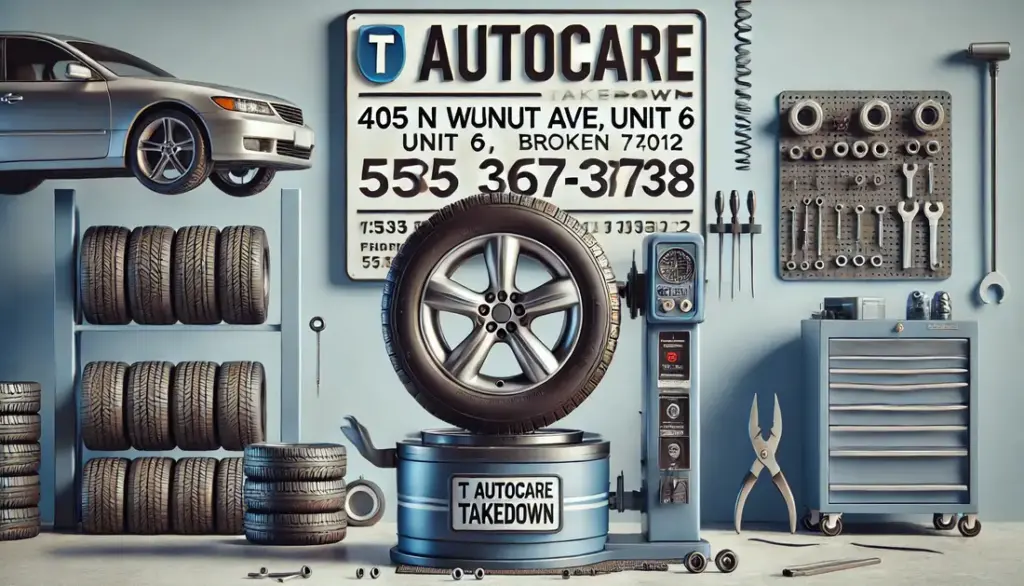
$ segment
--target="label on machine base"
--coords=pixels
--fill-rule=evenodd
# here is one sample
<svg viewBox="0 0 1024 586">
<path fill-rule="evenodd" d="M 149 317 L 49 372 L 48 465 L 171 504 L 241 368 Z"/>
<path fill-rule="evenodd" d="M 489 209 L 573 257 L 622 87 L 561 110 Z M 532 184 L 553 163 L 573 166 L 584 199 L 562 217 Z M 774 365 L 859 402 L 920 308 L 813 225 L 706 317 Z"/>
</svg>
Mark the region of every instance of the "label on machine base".
<svg viewBox="0 0 1024 586">
<path fill-rule="evenodd" d="M 452 476 L 450 497 L 451 531 L 476 531 L 530 533 L 553 533 L 562 529 L 562 492 L 561 479 L 557 476 L 527 476 L 511 477 L 489 476 Z"/>
<path fill-rule="evenodd" d="M 658 361 L 657 386 L 660 392 L 665 393 L 688 391 L 691 387 L 690 374 L 690 337 L 688 331 L 666 331 L 658 333 Z"/>
</svg>

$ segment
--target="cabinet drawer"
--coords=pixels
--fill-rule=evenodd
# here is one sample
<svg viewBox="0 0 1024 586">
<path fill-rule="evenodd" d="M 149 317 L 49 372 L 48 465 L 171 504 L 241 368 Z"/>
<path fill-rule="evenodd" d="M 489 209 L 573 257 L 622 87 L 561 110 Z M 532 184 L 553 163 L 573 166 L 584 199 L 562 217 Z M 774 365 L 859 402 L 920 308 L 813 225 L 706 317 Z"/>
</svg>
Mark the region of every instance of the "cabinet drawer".
<svg viewBox="0 0 1024 586">
<path fill-rule="evenodd" d="M 831 450 L 885 448 L 900 446 L 925 449 L 932 448 L 955 448 L 968 449 L 969 443 L 968 426 L 927 426 L 871 425 L 849 426 L 838 425 L 829 427 L 829 446 Z"/>
<path fill-rule="evenodd" d="M 965 338 L 831 338 L 829 342 L 829 359 L 841 357 L 864 357 L 881 361 L 922 360 L 929 361 L 947 359 L 966 359 L 969 355 L 969 340 Z"/>
<path fill-rule="evenodd" d="M 964 426 L 969 425 L 969 408 L 964 404 L 904 405 L 874 404 L 849 404 L 847 405 L 830 405 L 829 410 L 829 425 L 895 425 L 916 426 L 920 425 L 937 426 L 959 425 Z"/>
<path fill-rule="evenodd" d="M 969 502 L 970 493 L 967 485 L 879 484 L 830 484 L 829 489 L 828 501 L 832 504 L 948 504 L 964 504 Z"/>
<path fill-rule="evenodd" d="M 969 484 L 969 467 L 968 449 L 923 449 L 905 448 L 900 449 L 860 448 L 829 449 L 829 484 L 935 484 L 964 485 Z"/>
</svg>

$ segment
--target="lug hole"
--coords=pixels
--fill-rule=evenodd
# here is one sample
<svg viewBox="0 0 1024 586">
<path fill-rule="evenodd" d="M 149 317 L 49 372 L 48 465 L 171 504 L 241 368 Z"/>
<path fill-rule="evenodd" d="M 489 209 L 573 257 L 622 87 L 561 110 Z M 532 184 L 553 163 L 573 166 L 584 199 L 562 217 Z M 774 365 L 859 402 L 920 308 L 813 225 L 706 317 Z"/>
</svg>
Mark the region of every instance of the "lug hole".
<svg viewBox="0 0 1024 586">
<path fill-rule="evenodd" d="M 511 293 L 508 298 L 511 303 L 518 303 L 521 297 L 518 293 Z"/>
<path fill-rule="evenodd" d="M 485 325 L 486 331 L 493 333 L 497 329 L 497 325 L 494 322 L 490 322 Z"/>
<path fill-rule="evenodd" d="M 509 333 L 513 333 L 517 330 L 517 325 L 514 323 L 512 323 L 511 322 L 506 324 L 506 328 L 508 332 Z"/>
<path fill-rule="evenodd" d="M 485 316 L 489 314 L 490 313 L 490 309 L 487 305 L 482 305 L 478 307 L 478 311 L 480 315 Z"/>
<path fill-rule="evenodd" d="M 525 307 L 521 305 L 516 305 L 513 309 L 513 313 L 517 316 L 521 316 L 525 315 Z"/>
<path fill-rule="evenodd" d="M 489 303 L 490 303 L 494 302 L 495 298 L 494 294 L 489 292 L 485 294 L 485 301 Z"/>
<path fill-rule="evenodd" d="M 499 291 L 497 295 L 498 300 L 502 302 L 506 301 L 508 297 L 505 291 Z"/>
<path fill-rule="evenodd" d="M 500 380 L 496 380 L 498 381 L 495 381 L 495 386 L 499 388 L 502 388 L 504 385 L 504 381 Z"/>
<path fill-rule="evenodd" d="M 503 329 L 499 329 L 497 332 L 497 338 L 500 340 L 504 340 L 507 336 L 507 332 Z"/>
</svg>

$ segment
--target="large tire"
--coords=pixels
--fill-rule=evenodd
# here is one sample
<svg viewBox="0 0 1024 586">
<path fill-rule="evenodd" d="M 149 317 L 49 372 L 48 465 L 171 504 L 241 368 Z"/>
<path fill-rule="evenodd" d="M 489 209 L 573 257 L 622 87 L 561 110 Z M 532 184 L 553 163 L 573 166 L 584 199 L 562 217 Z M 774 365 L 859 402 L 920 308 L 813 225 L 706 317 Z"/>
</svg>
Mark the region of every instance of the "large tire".
<svg viewBox="0 0 1024 586">
<path fill-rule="evenodd" d="M 230 170 L 215 170 L 210 176 L 210 182 L 223 192 L 233 197 L 249 197 L 263 192 L 272 182 L 276 174 L 276 169 L 263 167 L 257 169 L 252 177 L 244 183 L 238 183 L 233 180 L 237 176 Z"/>
<path fill-rule="evenodd" d="M 142 534 L 153 535 L 171 533 L 171 503 L 174 460 L 170 458 L 145 457 L 132 460 L 128 471 L 126 495 L 127 507 L 127 532 L 131 534 Z"/>
<path fill-rule="evenodd" d="M 34 474 L 39 472 L 41 458 L 40 443 L 35 442 L 22 444 L 0 444 L 0 476 L 20 476 Z"/>
<path fill-rule="evenodd" d="M 182 458 L 175 467 L 172 494 L 173 528 L 176 533 L 190 535 L 211 535 L 216 531 L 215 516 L 215 484 L 217 460 L 213 458 Z"/>
<path fill-rule="evenodd" d="M 15 414 L 35 414 L 39 412 L 41 401 L 41 384 L 34 382 L 0 382 L 0 413 Z"/>
<path fill-rule="evenodd" d="M 32 507 L 38 506 L 40 499 L 40 480 L 37 474 L 23 476 L 5 477 L 0 477 L 0 509 L 8 509 Z"/>
<path fill-rule="evenodd" d="M 615 350 L 619 331 L 620 301 L 613 271 L 597 240 L 575 219 L 544 200 L 510 194 L 484 194 L 461 199 L 439 210 L 411 234 L 393 260 L 384 289 L 382 318 L 385 342 L 391 362 L 404 386 L 428 412 L 455 426 L 479 433 L 521 434 L 553 424 L 581 405 L 604 377 Z M 501 233 L 528 239 L 555 253 L 567 268 L 579 291 L 580 329 L 576 344 L 564 357 L 560 368 L 541 382 L 518 393 L 482 393 L 450 375 L 431 354 L 421 328 L 421 317 L 426 311 L 420 302 L 432 271 L 449 252 L 471 239 Z"/>
<path fill-rule="evenodd" d="M 212 362 L 181 362 L 174 367 L 173 378 L 171 386 L 171 416 L 173 436 L 178 448 L 185 450 L 203 451 L 219 449 L 219 445 L 216 429 L 215 389 L 218 365 Z"/>
<path fill-rule="evenodd" d="M 79 264 L 80 276 L 79 283 L 83 316 L 88 323 L 106 325 L 127 325 L 131 320 L 128 304 L 126 270 L 129 237 L 130 233 L 127 228 L 112 226 L 94 226 L 87 229 L 82 240 Z"/>
<path fill-rule="evenodd" d="M 243 496 L 243 484 L 244 480 L 242 458 L 224 458 L 219 461 L 216 468 L 215 491 L 215 510 L 216 532 L 223 535 L 244 535 L 244 518 L 245 506 Z"/>
<path fill-rule="evenodd" d="M 317 481 L 340 480 L 345 476 L 347 465 L 347 457 L 345 447 L 337 444 L 284 444 L 262 443 L 246 447 L 244 455 L 244 473 L 250 479 L 269 481 Z"/>
<path fill-rule="evenodd" d="M 130 235 L 127 262 L 127 286 L 130 312 L 134 321 L 139 324 L 152 325 L 168 325 L 176 323 L 172 295 L 172 250 L 175 233 L 172 228 L 164 226 L 145 226 L 135 228 Z"/>
<path fill-rule="evenodd" d="M 128 369 L 127 382 L 127 431 L 132 447 L 138 450 L 149 451 L 166 451 L 176 448 L 171 426 L 171 408 L 170 389 L 173 366 L 171 362 L 145 361 L 132 364 Z"/>
<path fill-rule="evenodd" d="M 218 241 L 217 284 L 221 314 L 224 321 L 230 324 L 254 325 L 266 323 L 268 315 L 270 288 L 270 252 L 266 233 L 262 228 L 254 226 L 228 226 L 221 231 Z"/>
<path fill-rule="evenodd" d="M 88 534 L 120 534 L 124 532 L 126 517 L 125 511 L 126 485 L 129 460 L 117 458 L 100 458 L 89 460 L 84 467 L 82 483 L 82 531 Z"/>
<path fill-rule="evenodd" d="M 152 191 L 166 195 L 177 195 L 191 191 L 206 181 L 213 168 L 209 158 L 209 148 L 204 135 L 197 122 L 192 116 L 175 109 L 164 109 L 147 114 L 135 124 L 127 142 L 125 155 L 127 167 L 143 186 Z M 170 183 L 159 183 L 150 178 L 140 163 L 138 153 L 140 141 L 144 138 L 143 133 L 152 123 L 162 119 L 169 119 L 181 124 L 191 135 L 194 146 L 194 159 L 186 171 Z"/>
<path fill-rule="evenodd" d="M 245 537 L 251 543 L 263 545 L 278 545 L 301 546 L 323 545 L 337 543 L 345 538 L 347 526 L 344 512 L 300 514 L 280 514 L 248 512 L 245 515 Z"/>
<path fill-rule="evenodd" d="M 41 419 L 39 415 L 34 414 L 30 415 L 0 414 L 0 443 L 25 443 L 38 442 L 41 437 Z"/>
<path fill-rule="evenodd" d="M 28 508 L 0 509 L 0 541 L 12 541 L 33 538 L 39 535 L 41 525 L 38 507 L 26 507 Z"/>
<path fill-rule="evenodd" d="M 126 377 L 129 366 L 125 363 L 117 362 L 91 362 L 86 365 L 83 371 L 81 386 L 81 400 L 80 415 L 82 439 L 86 448 L 96 451 L 120 451 L 130 449 L 131 445 L 127 432 Z"/>
<path fill-rule="evenodd" d="M 266 377 L 263 365 L 258 362 L 240 361 L 223 363 L 217 371 L 216 394 L 216 421 L 217 431 L 222 447 L 227 450 L 236 451 L 243 450 L 246 446 L 264 441 L 266 426 L 265 400 L 266 396 Z"/>
<path fill-rule="evenodd" d="M 35 190 L 43 183 L 44 179 L 35 174 L 24 172 L 0 172 L 0 195 L 5 195 L 12 196 L 23 195 Z"/>
<path fill-rule="evenodd" d="M 367 527 L 375 525 L 380 521 L 385 512 L 386 502 L 384 493 L 377 484 L 360 478 L 347 484 L 346 490 L 345 509 L 348 520 L 348 525 L 352 527 Z"/>
<path fill-rule="evenodd" d="M 218 229 L 212 226 L 189 226 L 178 229 L 174 240 L 172 288 L 175 313 L 180 322 L 186 324 L 205 325 L 218 324 L 221 320 L 216 286 L 217 274 L 216 268 Z"/>
<path fill-rule="evenodd" d="M 244 497 L 247 510 L 266 513 L 311 513 L 334 512 L 344 510 L 346 487 L 344 480 L 318 481 L 278 482 L 247 479 L 244 485 Z"/>
</svg>

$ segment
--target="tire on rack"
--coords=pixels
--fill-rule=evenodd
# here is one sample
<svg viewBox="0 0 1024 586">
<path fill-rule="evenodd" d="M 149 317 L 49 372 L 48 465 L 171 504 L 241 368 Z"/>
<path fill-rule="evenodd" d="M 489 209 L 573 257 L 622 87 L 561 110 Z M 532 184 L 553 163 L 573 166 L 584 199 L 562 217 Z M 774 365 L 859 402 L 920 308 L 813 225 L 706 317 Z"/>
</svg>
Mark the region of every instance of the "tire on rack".
<svg viewBox="0 0 1024 586">
<path fill-rule="evenodd" d="M 127 428 L 126 380 L 129 367 L 127 363 L 115 362 L 90 362 L 84 367 L 81 382 L 80 416 L 82 440 L 86 448 L 96 451 L 119 451 L 131 449 Z"/>
<path fill-rule="evenodd" d="M 239 170 L 244 172 L 240 174 L 231 169 L 215 170 L 210 176 L 210 182 L 223 192 L 233 197 L 249 197 L 263 192 L 272 182 L 276 174 L 276 169 L 265 167 L 245 168 Z M 247 178 L 248 174 L 254 171 L 253 175 Z"/>
<path fill-rule="evenodd" d="M 41 525 L 38 507 L 25 507 L 27 508 L 0 509 L 0 542 L 34 538 L 39 535 Z"/>
<path fill-rule="evenodd" d="M 38 442 L 41 437 L 41 419 L 39 415 L 33 414 L 28 415 L 16 414 L 0 414 L 0 443 L 25 443 Z"/>
<path fill-rule="evenodd" d="M 178 229 L 174 241 L 172 271 L 172 288 L 174 311 L 179 321 L 184 324 L 207 325 L 220 323 L 221 319 L 216 286 L 217 276 L 216 268 L 218 228 L 211 226 L 188 226 Z"/>
<path fill-rule="evenodd" d="M 209 159 L 209 147 L 203 130 L 192 116 L 178 109 L 166 108 L 146 114 L 133 127 L 126 145 L 126 166 L 141 184 L 151 191 L 166 195 L 177 195 L 191 191 L 206 181 L 213 167 Z M 157 174 L 159 157 L 169 153 L 144 147 L 143 143 L 155 143 L 147 146 L 158 147 L 170 140 L 184 148 L 174 153 L 184 171 L 175 177 L 166 177 L 166 166 Z M 191 145 L 190 154 L 185 145 Z"/>
<path fill-rule="evenodd" d="M 125 505 L 127 474 L 130 462 L 126 459 L 116 458 L 96 458 L 88 461 L 83 468 L 82 485 L 82 531 L 88 534 L 123 534 L 125 527 L 126 509 Z"/>
<path fill-rule="evenodd" d="M 133 459 L 128 469 L 126 494 L 127 510 L 126 528 L 128 534 L 137 534 L 154 535 L 171 533 L 171 503 L 174 460 L 170 458 L 151 457 Z"/>
<path fill-rule="evenodd" d="M 243 497 L 243 484 L 244 480 L 242 458 L 224 458 L 219 461 L 216 468 L 215 491 L 215 511 L 216 533 L 224 535 L 244 535 L 244 519 L 245 505 Z"/>
<path fill-rule="evenodd" d="M 267 319 L 270 293 L 270 253 L 267 235 L 262 228 L 254 226 L 228 226 L 221 231 L 218 238 L 217 277 L 217 287 L 221 314 L 224 321 L 230 324 L 255 325 L 265 323 Z"/>
<path fill-rule="evenodd" d="M 343 511 L 328 513 L 287 514 L 259 513 L 250 511 L 245 513 L 245 537 L 251 543 L 263 545 L 281 545 L 302 546 L 323 545 L 337 543 L 345 539 L 347 526 L 345 515 Z"/>
<path fill-rule="evenodd" d="M 23 476 L 0 477 L 0 509 L 10 509 L 32 507 L 37 507 L 40 500 L 40 480 L 38 474 L 32 474 Z"/>
<path fill-rule="evenodd" d="M 39 442 L 19 444 L 0 444 L 0 476 L 21 476 L 39 473 L 41 455 Z"/>
<path fill-rule="evenodd" d="M 133 319 L 137 324 L 154 325 L 168 325 L 176 323 L 172 293 L 172 250 L 175 233 L 172 228 L 164 226 L 145 226 L 135 228 L 130 234 L 126 268 L 129 309 Z"/>
<path fill-rule="evenodd" d="M 603 378 L 615 351 L 619 329 L 620 298 L 612 269 L 598 242 L 578 221 L 544 200 L 511 194 L 483 194 L 461 199 L 439 210 L 410 235 L 393 260 L 385 284 L 382 307 L 384 337 L 391 362 L 404 386 L 426 410 L 448 423 L 476 433 L 523 434 L 549 425 L 568 415 L 586 399 Z M 501 325 L 497 334 L 478 328 L 485 342 L 503 332 L 529 365 L 517 379 L 473 376 L 473 382 L 461 382 L 441 364 L 457 354 L 445 341 L 422 323 L 428 321 L 438 323 L 436 308 L 482 319 L 477 306 L 490 305 Z M 485 250 L 500 253 L 521 251 L 541 262 L 555 278 L 529 300 L 537 316 L 570 310 L 563 324 L 576 324 L 576 328 L 563 327 L 564 340 L 575 340 L 538 353 L 528 326 L 531 312 L 512 314 L 502 295 L 522 296 L 524 304 L 514 304 L 519 312 L 533 292 L 515 291 L 515 260 L 504 263 L 504 278 L 485 292 L 476 292 L 449 278 L 468 257 Z M 430 308 L 423 304 L 431 278 L 440 278 L 445 290 L 437 292 Z M 522 388 L 516 392 L 492 392 L 482 387 L 509 387 L 509 381 Z M 463 342 L 479 349 L 472 334 Z M 558 291 L 563 296 L 553 299 L 547 293 Z M 492 262 L 496 276 L 503 270 Z M 465 299 L 453 310 L 461 295 Z M 459 353 L 472 358 L 475 353 Z M 506 323 L 518 326 L 513 331 Z"/>
<path fill-rule="evenodd" d="M 377 484 L 360 478 L 347 484 L 346 489 L 345 509 L 349 527 L 368 527 L 377 524 L 384 515 L 386 504 L 384 493 Z"/>
<path fill-rule="evenodd" d="M 88 323 L 106 325 L 124 325 L 132 321 L 128 305 L 126 267 L 130 232 L 127 228 L 115 226 L 94 226 L 87 229 L 82 238 L 79 265 L 79 284 L 83 317 Z"/>
<path fill-rule="evenodd" d="M 216 405 L 216 427 L 221 446 L 226 450 L 235 451 L 243 450 L 248 445 L 261 442 L 265 440 L 266 420 L 265 402 L 266 394 L 266 376 L 264 367 L 260 362 L 244 361 L 222 363 L 217 372 L 215 389 Z"/>
<path fill-rule="evenodd" d="M 176 448 L 171 426 L 171 409 L 170 386 L 174 364 L 168 362 L 152 361 L 136 362 L 129 367 L 127 377 L 127 431 L 132 447 L 138 450 L 149 451 L 166 451 Z"/>
<path fill-rule="evenodd" d="M 287 444 L 262 443 L 246 446 L 244 454 L 244 472 L 247 478 L 265 481 L 311 481 L 342 480 L 347 470 L 347 457 L 345 447 L 337 444 Z"/>
<path fill-rule="evenodd" d="M 344 480 L 313 481 L 266 481 L 246 479 L 244 486 L 244 497 L 247 510 L 265 513 L 312 513 L 335 512 L 345 510 L 346 488 Z"/>
<path fill-rule="evenodd" d="M 36 382 L 0 382 L 0 413 L 11 414 L 36 414 L 40 411 L 41 397 L 41 385 Z"/>
<path fill-rule="evenodd" d="M 179 449 L 186 450 L 202 451 L 215 450 L 220 447 L 216 430 L 215 388 L 218 366 L 215 362 L 193 361 L 179 363 L 174 367 L 170 392 L 172 434 Z"/>
<path fill-rule="evenodd" d="M 217 460 L 213 458 L 183 458 L 178 461 L 174 469 L 174 478 L 172 488 L 172 525 L 175 533 L 190 535 L 211 535 L 216 531 L 215 510 L 215 487 Z"/>
</svg>

